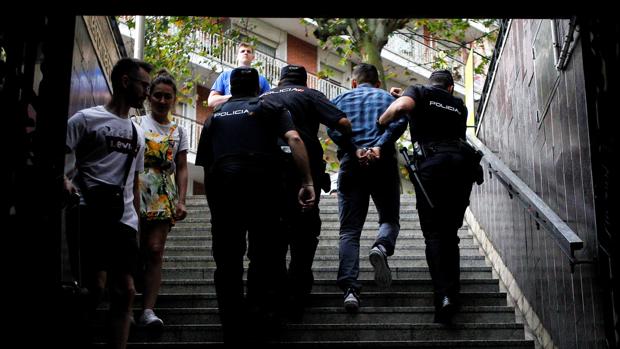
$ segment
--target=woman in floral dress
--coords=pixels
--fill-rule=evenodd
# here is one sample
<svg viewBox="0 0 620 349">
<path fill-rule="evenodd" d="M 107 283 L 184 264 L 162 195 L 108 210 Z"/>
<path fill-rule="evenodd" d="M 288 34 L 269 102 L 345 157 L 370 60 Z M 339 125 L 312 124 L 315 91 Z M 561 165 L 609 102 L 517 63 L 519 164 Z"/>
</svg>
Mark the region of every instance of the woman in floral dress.
<svg viewBox="0 0 620 349">
<path fill-rule="evenodd" d="M 163 254 L 168 233 L 175 222 L 184 219 L 187 214 L 185 204 L 188 176 L 187 156 L 188 144 L 186 131 L 170 119 L 170 112 L 176 104 L 177 87 L 174 78 L 165 70 L 160 70 L 150 86 L 149 100 L 151 113 L 144 116 L 136 117 L 134 121 L 143 128 L 145 135 L 145 149 L 144 172 L 140 174 L 141 203 L 140 242 L 144 265 L 143 312 L 138 321 L 138 326 L 159 327 L 163 326 L 163 322 L 153 311 L 161 283 Z"/>
</svg>

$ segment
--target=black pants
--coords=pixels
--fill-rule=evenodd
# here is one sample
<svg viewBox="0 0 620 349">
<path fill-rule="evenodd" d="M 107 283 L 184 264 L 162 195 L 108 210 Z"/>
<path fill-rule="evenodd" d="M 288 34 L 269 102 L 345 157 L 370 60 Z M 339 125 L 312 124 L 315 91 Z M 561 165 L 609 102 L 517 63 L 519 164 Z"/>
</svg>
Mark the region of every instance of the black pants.
<svg viewBox="0 0 620 349">
<path fill-rule="evenodd" d="M 306 297 L 310 294 L 314 281 L 312 266 L 321 229 L 320 211 L 318 207 L 321 191 L 320 186 L 321 176 L 324 169 L 312 167 L 313 179 L 316 201 L 315 208 L 302 212 L 298 200 L 298 194 L 301 187 L 301 176 L 291 157 L 283 157 L 282 186 L 282 193 L 283 197 L 280 202 L 281 208 L 281 227 L 285 243 L 284 249 L 290 248 L 290 261 L 288 271 L 288 288 L 289 296 L 297 302 L 303 303 Z"/>
<path fill-rule="evenodd" d="M 417 208 L 426 245 L 426 256 L 433 282 L 436 302 L 444 296 L 457 297 L 460 290 L 460 265 L 458 229 L 462 226 L 465 211 L 468 205 L 472 186 L 471 176 L 467 173 L 468 161 L 464 155 L 458 152 L 441 152 L 434 154 L 420 163 L 418 167 L 418 173 L 421 181 L 434 207 L 432 209 L 421 191 L 417 182 L 413 181 L 415 187 L 417 200 Z"/>
<path fill-rule="evenodd" d="M 279 219 L 277 206 L 278 192 L 278 175 L 272 175 L 278 171 L 273 164 L 251 159 L 217 164 L 206 176 L 206 191 L 211 214 L 213 244 L 212 249 L 216 267 L 214 278 L 220 316 L 224 332 L 224 339 L 226 343 L 249 340 L 248 332 L 265 333 L 269 326 L 277 326 L 278 312 L 286 272 L 285 253 L 278 227 Z M 249 264 L 247 275 L 247 297 L 244 297 L 243 264 L 246 247 Z"/>
</svg>

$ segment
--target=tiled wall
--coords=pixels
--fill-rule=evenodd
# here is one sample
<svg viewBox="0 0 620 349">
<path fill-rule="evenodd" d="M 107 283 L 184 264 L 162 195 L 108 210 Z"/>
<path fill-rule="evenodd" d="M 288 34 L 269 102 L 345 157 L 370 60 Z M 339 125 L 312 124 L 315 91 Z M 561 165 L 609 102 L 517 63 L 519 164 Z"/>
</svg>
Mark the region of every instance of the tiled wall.
<svg viewBox="0 0 620 349">
<path fill-rule="evenodd" d="M 578 256 L 585 259 L 593 258 L 597 247 L 594 211 L 594 203 L 582 50 L 578 41 L 564 72 L 537 70 L 534 57 L 541 59 L 543 49 L 533 53 L 534 39 L 543 19 L 512 20 L 495 78 L 481 122 L 478 137 L 566 222 L 584 242 L 585 248 Z M 551 336 L 553 343 L 560 348 L 603 348 L 601 311 L 594 266 L 590 264 L 577 265 L 573 274 L 568 261 L 549 232 L 542 227 L 538 228 L 530 213 L 515 199 L 510 198 L 505 187 L 487 173 L 483 186 L 474 186 L 470 209 L 503 261 L 514 277 L 529 304 Z M 541 75 L 548 73 L 553 75 L 548 101 L 539 106 L 536 86 Z M 567 30 L 568 19 L 558 26 L 558 37 L 563 38 Z"/>
</svg>

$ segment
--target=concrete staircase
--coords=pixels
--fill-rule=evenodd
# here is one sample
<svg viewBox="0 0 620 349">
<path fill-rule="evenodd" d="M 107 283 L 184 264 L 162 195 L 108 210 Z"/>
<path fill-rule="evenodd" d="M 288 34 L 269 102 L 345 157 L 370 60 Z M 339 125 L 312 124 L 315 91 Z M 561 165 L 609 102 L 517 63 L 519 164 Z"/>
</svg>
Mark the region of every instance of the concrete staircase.
<svg viewBox="0 0 620 349">
<path fill-rule="evenodd" d="M 401 199 L 401 229 L 394 256 L 390 257 L 389 262 L 394 280 L 388 290 L 378 288 L 373 281 L 373 271 L 367 257 L 377 230 L 377 212 L 372 203 L 361 240 L 360 275 L 363 285 L 360 311 L 356 314 L 347 314 L 343 307 L 343 295 L 335 284 L 338 265 L 338 212 L 336 196 L 323 196 L 320 203 L 323 225 L 319 245 L 314 262 L 315 284 L 311 298 L 311 307 L 307 310 L 302 323 L 285 325 L 282 336 L 282 342 L 273 346 L 313 348 L 317 347 L 446 348 L 534 348 L 533 341 L 525 340 L 523 325 L 515 321 L 515 310 L 507 305 L 506 293 L 500 292 L 498 280 L 492 277 L 491 267 L 486 264 L 466 226 L 459 230 L 461 253 L 462 306 L 454 321 L 455 325 L 448 327 L 433 323 L 432 286 L 424 253 L 424 243 L 415 206 L 415 197 L 403 195 Z M 151 333 L 142 329 L 132 328 L 129 348 L 195 348 L 220 345 L 222 340 L 213 280 L 215 265 L 212 255 L 208 207 L 203 196 L 188 198 L 188 218 L 174 227 L 168 238 L 164 264 L 162 289 L 155 310 L 166 324 L 162 333 Z M 136 304 L 141 302 L 139 295 Z"/>
</svg>

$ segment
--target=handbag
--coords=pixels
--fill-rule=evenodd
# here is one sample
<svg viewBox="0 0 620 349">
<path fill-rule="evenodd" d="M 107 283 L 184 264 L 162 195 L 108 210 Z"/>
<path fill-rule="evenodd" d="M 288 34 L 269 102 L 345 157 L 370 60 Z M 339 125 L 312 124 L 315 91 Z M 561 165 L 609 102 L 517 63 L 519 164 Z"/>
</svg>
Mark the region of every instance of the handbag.
<svg viewBox="0 0 620 349">
<path fill-rule="evenodd" d="M 84 198 L 87 206 L 98 216 L 109 222 L 119 222 L 124 214 L 124 190 L 131 166 L 136 153 L 137 141 L 137 132 L 132 121 L 132 151 L 127 154 L 127 159 L 125 165 L 125 171 L 123 179 L 120 185 L 109 184 L 105 183 L 99 183 L 87 188 L 84 192 Z"/>
</svg>

